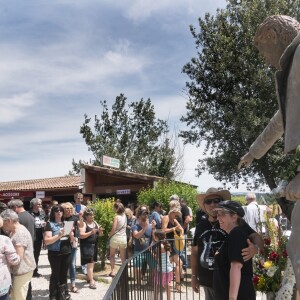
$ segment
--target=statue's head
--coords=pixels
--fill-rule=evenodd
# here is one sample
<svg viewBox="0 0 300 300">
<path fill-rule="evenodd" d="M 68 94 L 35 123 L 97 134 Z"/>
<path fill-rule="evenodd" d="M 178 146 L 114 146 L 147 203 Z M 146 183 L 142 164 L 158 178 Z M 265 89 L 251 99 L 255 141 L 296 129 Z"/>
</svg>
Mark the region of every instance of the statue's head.
<svg viewBox="0 0 300 300">
<path fill-rule="evenodd" d="M 264 57 L 266 61 L 278 69 L 280 69 L 279 62 L 280 58 L 287 47 L 300 32 L 300 23 L 295 19 L 288 16 L 280 15 L 274 15 L 266 18 L 258 27 L 254 37 L 254 45 Z"/>
</svg>

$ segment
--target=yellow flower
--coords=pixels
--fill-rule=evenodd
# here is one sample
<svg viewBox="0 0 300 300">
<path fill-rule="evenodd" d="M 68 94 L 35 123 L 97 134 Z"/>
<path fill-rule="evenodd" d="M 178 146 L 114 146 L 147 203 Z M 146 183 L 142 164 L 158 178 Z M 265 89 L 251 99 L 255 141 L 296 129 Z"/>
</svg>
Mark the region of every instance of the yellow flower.
<svg viewBox="0 0 300 300">
<path fill-rule="evenodd" d="M 266 261 L 263 266 L 265 269 L 269 269 L 272 265 L 272 262 L 270 261 Z"/>
<path fill-rule="evenodd" d="M 262 277 L 260 277 L 258 281 L 257 288 L 259 289 L 263 289 L 265 285 L 266 282 L 264 278 Z"/>
</svg>

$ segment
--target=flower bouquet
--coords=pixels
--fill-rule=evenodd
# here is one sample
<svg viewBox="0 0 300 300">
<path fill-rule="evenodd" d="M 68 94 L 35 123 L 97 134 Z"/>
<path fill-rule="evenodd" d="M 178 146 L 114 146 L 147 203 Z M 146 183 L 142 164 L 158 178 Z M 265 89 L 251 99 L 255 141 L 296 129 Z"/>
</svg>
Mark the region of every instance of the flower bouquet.
<svg viewBox="0 0 300 300">
<path fill-rule="evenodd" d="M 266 227 L 267 237 L 264 238 L 264 252 L 254 258 L 254 272 L 253 281 L 255 289 L 264 293 L 269 294 L 273 294 L 274 298 L 276 293 L 278 292 L 281 286 L 283 276 L 283 272 L 286 267 L 288 258 L 286 250 L 287 237 L 282 234 L 280 227 L 276 228 L 276 227 L 272 221 L 272 219 L 267 217 L 264 226 Z"/>
</svg>

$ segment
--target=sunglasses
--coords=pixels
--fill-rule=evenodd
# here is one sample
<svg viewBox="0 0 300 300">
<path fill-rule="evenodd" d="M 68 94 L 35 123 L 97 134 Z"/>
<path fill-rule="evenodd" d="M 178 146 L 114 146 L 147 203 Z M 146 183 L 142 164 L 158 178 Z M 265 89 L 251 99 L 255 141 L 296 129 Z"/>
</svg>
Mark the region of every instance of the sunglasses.
<svg viewBox="0 0 300 300">
<path fill-rule="evenodd" d="M 149 212 L 147 211 L 141 211 L 141 215 L 149 215 Z"/>
<path fill-rule="evenodd" d="M 59 212 L 63 212 L 63 209 L 59 208 L 55 208 L 54 211 L 55 213 Z"/>
<path fill-rule="evenodd" d="M 206 199 L 204 200 L 204 204 L 205 204 L 209 205 L 213 203 L 216 204 L 220 203 L 223 199 L 219 198 L 215 198 L 213 199 Z"/>
</svg>

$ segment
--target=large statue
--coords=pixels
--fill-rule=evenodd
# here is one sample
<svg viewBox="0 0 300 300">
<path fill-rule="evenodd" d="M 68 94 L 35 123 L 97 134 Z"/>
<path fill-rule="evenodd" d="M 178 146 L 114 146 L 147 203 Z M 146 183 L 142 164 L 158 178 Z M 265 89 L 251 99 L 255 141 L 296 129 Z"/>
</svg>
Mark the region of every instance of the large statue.
<svg viewBox="0 0 300 300">
<path fill-rule="evenodd" d="M 300 114 L 300 32 L 300 25 L 297 20 L 287 16 L 278 15 L 267 17 L 257 30 L 254 39 L 254 45 L 264 57 L 267 62 L 276 67 L 276 83 L 277 95 L 279 103 L 279 109 L 272 118 L 267 126 L 251 146 L 248 153 L 242 157 L 238 167 L 239 169 L 242 165 L 249 166 L 254 159 L 258 159 L 262 157 L 280 137 L 284 134 L 284 152 L 287 154 L 294 153 L 297 148 L 300 144 L 300 128 L 299 124 Z M 300 210 L 300 172 L 297 172 L 297 175 L 289 182 L 284 191 L 284 197 L 289 200 L 296 201 L 291 217 L 292 225 L 292 232 L 288 244 L 288 253 L 292 263 L 296 279 L 297 289 L 300 292 L 300 250 Z M 300 171 L 300 164 L 297 170 Z"/>
</svg>

